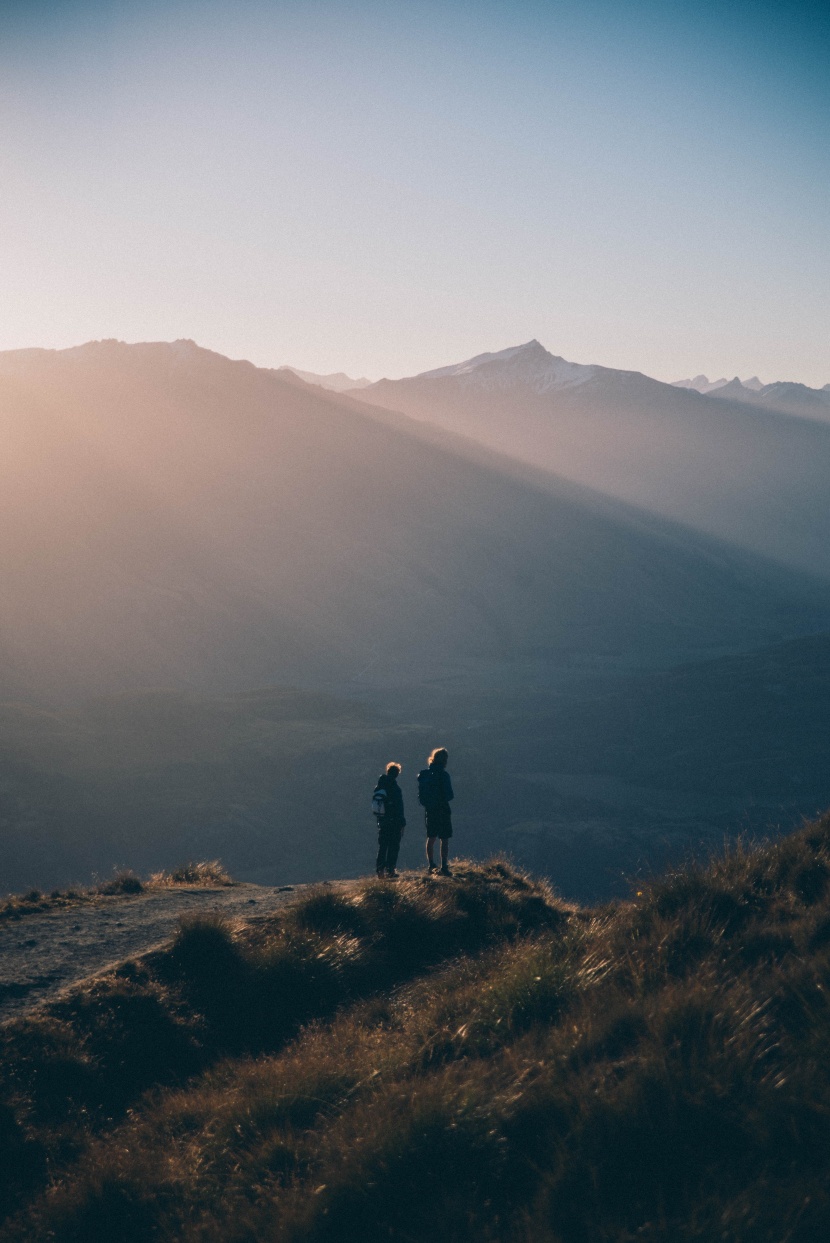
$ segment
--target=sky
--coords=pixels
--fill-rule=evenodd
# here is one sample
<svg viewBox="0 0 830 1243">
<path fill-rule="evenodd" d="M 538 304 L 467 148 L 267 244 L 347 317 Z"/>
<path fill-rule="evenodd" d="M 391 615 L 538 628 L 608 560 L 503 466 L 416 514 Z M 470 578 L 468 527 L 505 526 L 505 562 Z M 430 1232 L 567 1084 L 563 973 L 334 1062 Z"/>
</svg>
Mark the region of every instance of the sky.
<svg viewBox="0 0 830 1243">
<path fill-rule="evenodd" d="M 71 346 L 90 339 L 169 340 L 185 337 L 235 358 L 372 377 L 407 375 L 538 337 L 551 352 L 576 361 L 639 370 L 668 381 L 697 374 L 830 383 L 830 5 L 732 0 L 699 4 L 669 0 L 457 0 L 393 2 L 219 0 L 0 0 L 0 349 Z"/>
</svg>

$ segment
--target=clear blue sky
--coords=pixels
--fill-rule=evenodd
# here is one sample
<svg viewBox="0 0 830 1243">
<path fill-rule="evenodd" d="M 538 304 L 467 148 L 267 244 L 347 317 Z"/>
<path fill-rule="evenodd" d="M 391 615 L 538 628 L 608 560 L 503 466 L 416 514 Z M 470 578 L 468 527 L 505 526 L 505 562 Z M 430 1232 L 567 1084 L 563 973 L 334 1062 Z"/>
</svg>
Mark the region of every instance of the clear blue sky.
<svg viewBox="0 0 830 1243">
<path fill-rule="evenodd" d="M 396 377 L 536 337 L 554 352 L 577 361 L 640 369 L 667 380 L 696 373 L 830 383 L 830 13 L 826 4 L 607 2 L 426 3 L 108 0 L 0 2 L 0 348 L 71 345 L 100 336 L 136 340 L 184 338 L 256 363 Z"/>
</svg>

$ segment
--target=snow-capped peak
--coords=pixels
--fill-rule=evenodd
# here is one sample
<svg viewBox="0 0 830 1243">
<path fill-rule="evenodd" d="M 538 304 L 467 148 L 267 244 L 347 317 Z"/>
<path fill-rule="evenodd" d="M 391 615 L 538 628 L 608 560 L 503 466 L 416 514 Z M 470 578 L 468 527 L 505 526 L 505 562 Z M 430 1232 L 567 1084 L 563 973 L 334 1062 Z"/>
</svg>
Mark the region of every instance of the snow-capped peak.
<svg viewBox="0 0 830 1243">
<path fill-rule="evenodd" d="M 579 385 L 595 375 L 598 368 L 592 365 L 575 364 L 550 354 L 536 339 L 527 343 L 496 352 L 485 353 L 459 363 L 422 373 L 415 378 L 419 380 L 456 377 L 465 385 L 490 389 L 509 388 L 519 384 L 530 387 L 539 392 Z"/>
</svg>

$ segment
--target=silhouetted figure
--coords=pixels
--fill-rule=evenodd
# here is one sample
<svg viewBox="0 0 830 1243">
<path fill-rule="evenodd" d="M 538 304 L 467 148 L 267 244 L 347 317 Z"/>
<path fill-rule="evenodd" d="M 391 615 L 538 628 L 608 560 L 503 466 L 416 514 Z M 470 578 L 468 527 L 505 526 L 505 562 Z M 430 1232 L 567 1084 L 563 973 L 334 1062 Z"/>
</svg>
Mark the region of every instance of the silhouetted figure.
<svg viewBox="0 0 830 1243">
<path fill-rule="evenodd" d="M 379 777 L 373 797 L 373 808 L 378 824 L 378 850 L 376 868 L 378 877 L 397 877 L 396 867 L 402 834 L 406 824 L 404 813 L 403 796 L 397 782 L 401 769 L 399 764 L 391 762 L 386 767 L 385 772 Z"/>
<path fill-rule="evenodd" d="M 429 757 L 428 766 L 418 774 L 419 801 L 424 808 L 427 837 L 426 848 L 428 872 L 433 873 L 438 871 L 434 858 L 434 849 L 436 838 L 441 840 L 441 875 L 451 875 L 448 863 L 449 838 L 453 835 L 450 802 L 454 796 L 451 781 L 446 768 L 449 754 L 445 748 L 436 748 Z"/>
</svg>

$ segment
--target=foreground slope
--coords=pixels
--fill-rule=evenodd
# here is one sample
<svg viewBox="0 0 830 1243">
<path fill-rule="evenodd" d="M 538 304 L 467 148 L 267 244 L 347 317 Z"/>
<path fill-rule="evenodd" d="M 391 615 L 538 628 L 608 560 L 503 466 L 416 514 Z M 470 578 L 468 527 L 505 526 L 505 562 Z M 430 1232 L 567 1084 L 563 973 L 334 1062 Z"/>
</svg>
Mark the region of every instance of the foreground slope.
<svg viewBox="0 0 830 1243">
<path fill-rule="evenodd" d="M 499 462 L 465 454 L 453 440 L 426 436 L 407 418 L 394 420 L 349 398 L 204 351 L 189 342 L 143 345 L 101 342 L 66 351 L 21 351 L 0 355 L 0 414 L 4 451 L 0 468 L 0 647 L 2 696 L 46 698 L 160 686 L 221 690 L 320 680 L 341 684 L 367 676 L 401 681 L 434 676 L 446 668 L 537 660 L 552 662 L 662 660 L 728 647 L 743 647 L 813 629 L 826 617 L 826 601 L 811 583 L 557 480 L 529 481 Z"/>
<path fill-rule="evenodd" d="M 147 1239 L 208 1243 L 483 1239 L 567 1243 L 699 1243 L 814 1243 L 830 1231 L 826 1165 L 830 1133 L 830 822 L 823 820 L 775 844 L 667 875 L 642 889 L 631 902 L 579 911 L 499 863 L 468 871 L 455 883 L 370 884 L 350 894 L 317 893 L 279 920 L 240 930 L 202 924 L 185 928 L 172 949 L 122 971 L 31 1025 L 15 1023 L 2 1032 L 7 1058 L 28 1051 L 20 1073 L 4 1072 L 7 1238 L 61 1242 L 99 1238 L 125 1243 Z M 134 1056 L 138 1022 L 157 1036 L 141 1059 Z M 47 1159 L 55 1174 L 49 1194 L 42 1194 Z M 166 1081 L 169 1087 L 140 1099 L 142 1087 Z"/>
<path fill-rule="evenodd" d="M 825 483 L 830 463 L 830 428 L 823 394 L 797 404 L 799 386 L 772 385 L 760 395 L 729 385 L 709 395 L 659 382 L 639 373 L 570 363 L 533 342 L 398 381 L 382 380 L 358 393 L 360 401 L 392 408 L 476 438 L 498 450 L 805 570 L 830 575 L 830 501 Z M 824 412 L 824 422 L 815 417 L 815 400 Z M 801 409 L 807 418 L 792 417 Z"/>
<path fill-rule="evenodd" d="M 198 864 L 179 871 L 178 878 L 197 877 L 193 884 L 177 878 L 177 874 L 158 874 L 153 880 L 143 883 L 134 874 L 123 873 L 109 883 L 87 890 L 40 894 L 34 890 L 0 904 L 0 1022 L 31 1009 L 64 992 L 69 985 L 113 967 L 130 956 L 146 952 L 149 947 L 169 940 L 183 917 L 221 913 L 228 918 L 265 914 L 283 906 L 299 892 L 292 886 L 264 887 L 225 880 L 219 884 L 211 873 L 216 865 L 201 865 L 202 871 L 209 870 L 207 880 L 198 876 Z"/>
</svg>

